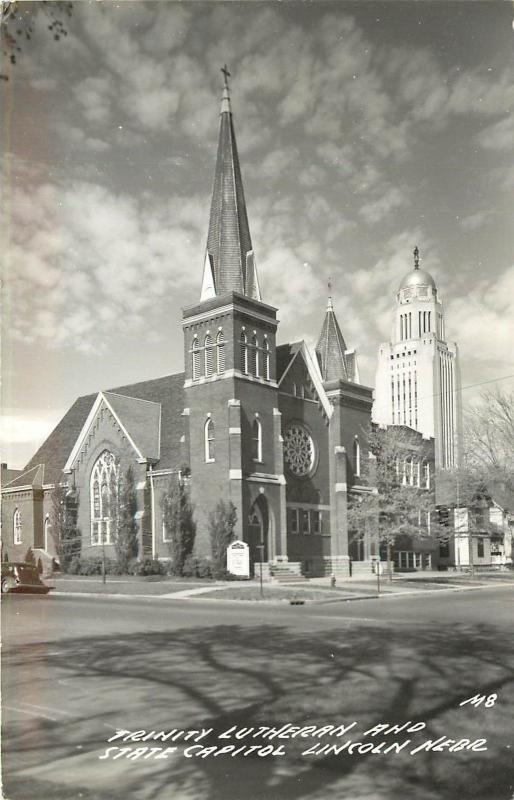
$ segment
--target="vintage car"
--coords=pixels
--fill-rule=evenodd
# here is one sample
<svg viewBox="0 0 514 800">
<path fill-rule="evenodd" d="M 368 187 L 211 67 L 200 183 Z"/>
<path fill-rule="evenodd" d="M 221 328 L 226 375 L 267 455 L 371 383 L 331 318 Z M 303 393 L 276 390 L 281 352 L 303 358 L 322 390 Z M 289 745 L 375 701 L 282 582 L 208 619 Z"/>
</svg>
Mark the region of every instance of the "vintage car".
<svg viewBox="0 0 514 800">
<path fill-rule="evenodd" d="M 42 582 L 36 566 L 22 562 L 2 562 L 1 569 L 1 590 L 2 594 L 13 592 L 25 592 L 46 594 L 51 589 Z"/>
</svg>

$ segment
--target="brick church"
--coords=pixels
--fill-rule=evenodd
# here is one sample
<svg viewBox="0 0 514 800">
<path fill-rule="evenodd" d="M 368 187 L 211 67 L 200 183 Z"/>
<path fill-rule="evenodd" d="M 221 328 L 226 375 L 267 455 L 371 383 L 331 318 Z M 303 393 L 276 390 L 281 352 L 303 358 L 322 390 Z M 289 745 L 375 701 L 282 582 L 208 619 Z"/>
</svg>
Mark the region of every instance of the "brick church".
<svg viewBox="0 0 514 800">
<path fill-rule="evenodd" d="M 169 557 L 166 531 L 162 521 L 161 498 L 171 482 L 186 475 L 197 524 L 196 555 L 211 555 L 206 521 L 220 499 L 231 500 L 237 509 L 237 537 L 249 543 L 252 560 L 258 560 L 258 542 L 264 542 L 264 563 L 284 569 L 313 575 L 348 574 L 350 560 L 347 509 L 349 493 L 367 491 L 361 484 L 361 465 L 368 456 L 365 437 L 371 420 L 372 389 L 359 383 L 355 351 L 348 349 L 329 298 L 314 355 L 302 341 L 277 345 L 277 309 L 262 298 L 249 226 L 228 88 L 226 80 L 221 105 L 219 139 L 203 273 L 198 302 L 183 310 L 184 372 L 79 397 L 25 468 L 4 487 L 4 547 L 11 560 L 22 560 L 29 546 L 52 554 L 51 494 L 56 482 L 64 483 L 79 496 L 78 519 L 84 557 L 114 552 L 113 496 L 119 478 L 131 464 L 136 478 L 140 556 Z"/>
</svg>

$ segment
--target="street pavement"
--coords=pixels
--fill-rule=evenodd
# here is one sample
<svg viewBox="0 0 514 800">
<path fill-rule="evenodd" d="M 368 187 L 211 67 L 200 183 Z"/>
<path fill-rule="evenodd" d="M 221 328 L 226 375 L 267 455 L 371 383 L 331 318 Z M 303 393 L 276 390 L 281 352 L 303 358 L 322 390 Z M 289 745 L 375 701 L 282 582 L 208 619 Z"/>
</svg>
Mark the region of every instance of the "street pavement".
<svg viewBox="0 0 514 800">
<path fill-rule="evenodd" d="M 344 799 L 353 800 L 461 800 L 511 800 L 514 795 L 513 739 L 514 625 L 514 586 L 500 585 L 484 590 L 388 598 L 321 605 L 290 606 L 175 599 L 5 596 L 2 600 L 3 640 L 3 794 L 10 800 L 235 800 Z M 136 747 L 169 746 L 172 741 L 106 742 L 119 729 L 130 731 L 213 730 L 200 744 L 208 747 L 270 745 L 264 737 L 219 740 L 220 734 L 231 729 L 280 727 L 288 723 L 297 727 L 355 725 L 341 738 L 323 734 L 272 740 L 282 745 L 283 755 L 229 754 L 198 756 L 200 745 L 186 756 L 191 743 L 177 740 L 167 758 L 155 758 L 163 751 L 133 759 Z M 408 739 L 401 752 L 350 752 L 307 754 L 312 745 L 342 745 L 347 741 L 401 746 Z M 441 736 L 455 741 L 486 739 L 475 751 L 411 750 Z M 420 730 L 363 735 L 376 724 L 401 725 L 418 722 Z M 127 753 L 107 751 L 108 746 L 132 747 Z M 477 695 L 487 700 L 464 703 Z"/>
</svg>

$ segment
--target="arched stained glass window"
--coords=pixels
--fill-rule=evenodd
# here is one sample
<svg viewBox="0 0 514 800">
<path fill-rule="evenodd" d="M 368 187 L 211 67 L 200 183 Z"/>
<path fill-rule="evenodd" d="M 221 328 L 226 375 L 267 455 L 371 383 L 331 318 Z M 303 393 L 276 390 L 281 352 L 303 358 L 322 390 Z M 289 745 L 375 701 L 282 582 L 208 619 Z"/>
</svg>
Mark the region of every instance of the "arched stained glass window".
<svg viewBox="0 0 514 800">
<path fill-rule="evenodd" d="M 252 422 L 252 457 L 254 461 L 261 462 L 262 460 L 262 426 L 260 420 L 256 419 Z"/>
<path fill-rule="evenodd" d="M 213 420 L 210 418 L 205 422 L 204 435 L 205 457 L 205 462 L 211 462 L 215 461 L 214 451 L 215 437 L 215 432 Z"/>
<path fill-rule="evenodd" d="M 195 336 L 193 340 L 192 347 L 192 379 L 197 380 L 200 376 L 200 348 L 198 338 Z"/>
<path fill-rule="evenodd" d="M 19 509 L 15 508 L 13 516 L 13 541 L 14 545 L 22 543 L 22 522 L 21 513 Z"/>
<path fill-rule="evenodd" d="M 225 372 L 225 341 L 223 331 L 220 330 L 217 335 L 216 342 L 216 370 L 219 375 Z"/>
<path fill-rule="evenodd" d="M 117 522 L 117 510 L 119 490 L 119 467 L 113 454 L 105 450 L 96 461 L 91 474 L 90 485 L 91 525 L 91 545 L 111 544 L 116 534 Z"/>
<path fill-rule="evenodd" d="M 213 341 L 211 336 L 207 334 L 204 341 L 204 348 L 205 346 L 204 357 L 205 363 L 204 368 L 205 376 L 208 377 L 213 374 Z"/>
<path fill-rule="evenodd" d="M 246 333 L 243 331 L 241 331 L 240 340 L 240 348 L 241 366 L 241 370 L 244 374 L 248 374 L 248 346 Z"/>
</svg>

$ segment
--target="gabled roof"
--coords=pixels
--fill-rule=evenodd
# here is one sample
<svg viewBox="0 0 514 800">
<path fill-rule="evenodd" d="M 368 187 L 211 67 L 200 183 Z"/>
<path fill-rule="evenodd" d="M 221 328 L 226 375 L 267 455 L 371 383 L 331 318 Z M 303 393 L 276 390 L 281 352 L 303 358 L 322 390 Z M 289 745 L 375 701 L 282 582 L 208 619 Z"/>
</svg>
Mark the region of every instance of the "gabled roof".
<svg viewBox="0 0 514 800">
<path fill-rule="evenodd" d="M 227 83 L 225 82 L 220 118 L 220 127 L 209 223 L 201 300 L 207 299 L 231 291 L 235 291 L 260 300 L 260 292 L 248 222 L 246 206 Z"/>
<path fill-rule="evenodd" d="M 114 388 L 104 394 L 111 399 L 113 394 L 141 400 L 160 405 L 159 468 L 179 468 L 181 459 L 181 439 L 183 431 L 182 413 L 184 406 L 184 372 L 160 378 Z M 25 471 L 39 464 L 44 464 L 43 483 L 54 483 L 58 480 L 70 454 L 97 398 L 97 394 L 91 394 L 77 399 L 27 465 Z M 145 443 L 144 435 L 139 432 L 140 420 L 135 405 L 131 403 L 127 418 L 136 438 L 144 450 L 153 447 L 151 442 Z M 120 413 L 123 400 L 114 400 Z M 155 409 L 150 415 L 155 414 Z"/>
<path fill-rule="evenodd" d="M 30 486 L 34 488 L 41 488 L 43 483 L 44 471 L 44 467 L 42 464 L 38 464 L 30 469 L 23 471 L 19 475 L 4 486 L 3 488 L 13 488 L 17 487 Z"/>
<path fill-rule="evenodd" d="M 102 392 L 103 396 L 108 402 L 117 417 L 121 421 L 140 453 L 142 457 L 155 461 L 159 459 L 160 445 L 160 426 L 161 404 L 153 401 L 145 400 L 111 392 Z"/>
<path fill-rule="evenodd" d="M 332 299 L 329 298 L 323 325 L 316 347 L 316 352 L 322 377 L 324 382 L 340 379 L 347 381 L 354 380 L 354 370 L 350 371 L 346 355 L 347 348 L 333 308 Z M 353 356 L 352 364 L 356 361 Z"/>
<path fill-rule="evenodd" d="M 317 395 L 323 411 L 329 420 L 333 412 L 333 407 L 325 391 L 318 367 L 310 353 L 305 342 L 303 341 L 282 345 L 277 348 L 277 378 L 278 386 L 280 387 L 293 363 L 298 357 L 302 358 L 306 367 L 312 387 Z"/>
</svg>

